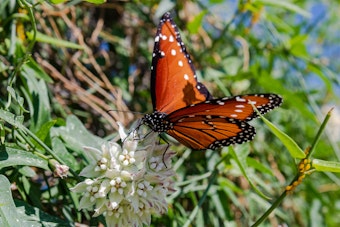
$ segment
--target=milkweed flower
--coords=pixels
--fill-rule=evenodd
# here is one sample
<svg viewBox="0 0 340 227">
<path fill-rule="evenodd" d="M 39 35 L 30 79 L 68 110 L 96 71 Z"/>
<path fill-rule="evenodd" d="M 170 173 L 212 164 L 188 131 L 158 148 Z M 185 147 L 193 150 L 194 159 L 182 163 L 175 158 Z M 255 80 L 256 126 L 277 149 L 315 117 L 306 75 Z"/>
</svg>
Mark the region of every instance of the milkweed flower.
<svg viewBox="0 0 340 227">
<path fill-rule="evenodd" d="M 162 214 L 167 212 L 166 196 L 174 192 L 172 176 L 173 177 L 175 173 L 171 167 L 171 159 L 175 154 L 173 151 L 169 150 L 167 145 L 159 145 L 157 141 L 157 133 L 150 134 L 145 139 L 137 138 L 136 132 L 127 135 L 124 130 L 120 124 L 119 133 L 122 142 L 122 146 L 114 142 L 109 142 L 103 145 L 101 150 L 89 147 L 84 148 L 93 161 L 79 174 L 87 178 L 70 190 L 82 194 L 79 207 L 81 209 L 94 210 L 94 217 L 103 214 L 106 220 L 107 226 L 135 226 L 150 225 L 152 214 Z"/>
</svg>

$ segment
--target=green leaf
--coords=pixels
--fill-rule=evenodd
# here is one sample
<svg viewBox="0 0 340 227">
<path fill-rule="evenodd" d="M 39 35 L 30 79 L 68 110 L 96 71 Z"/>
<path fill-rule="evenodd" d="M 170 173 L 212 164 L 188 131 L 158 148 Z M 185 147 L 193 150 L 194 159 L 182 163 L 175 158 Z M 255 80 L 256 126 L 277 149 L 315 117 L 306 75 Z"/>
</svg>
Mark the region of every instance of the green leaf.
<svg viewBox="0 0 340 227">
<path fill-rule="evenodd" d="M 190 33 L 195 34 L 196 34 L 201 26 L 203 18 L 207 12 L 207 10 L 203 10 L 203 11 L 196 15 L 194 19 L 187 24 L 187 29 L 188 29 Z"/>
<path fill-rule="evenodd" d="M 255 0 L 254 3 L 261 3 L 259 4 L 274 6 L 278 8 L 283 8 L 299 14 L 304 16 L 308 18 L 312 17 L 311 16 L 311 14 L 307 11 L 301 8 L 295 4 L 292 3 L 288 1 L 282 1 L 264 0 Z"/>
<path fill-rule="evenodd" d="M 24 64 L 22 66 L 21 70 L 38 78 L 42 79 L 47 82 L 49 83 L 53 83 L 53 80 L 40 66 L 32 57 L 29 57 L 27 62 Z"/>
<path fill-rule="evenodd" d="M 309 70 L 317 75 L 323 80 L 324 84 L 326 87 L 327 91 L 332 91 L 332 86 L 333 86 L 332 82 L 328 77 L 322 70 L 322 66 L 311 63 L 308 63 L 307 68 Z"/>
<path fill-rule="evenodd" d="M 24 104 L 24 98 L 18 95 L 14 89 L 12 87 L 8 86 L 7 85 L 7 90 L 10 95 L 16 102 L 16 104 L 15 105 L 19 107 L 21 110 L 22 111 L 28 113 L 26 112 L 30 112 L 29 111 L 25 109 Z"/>
<path fill-rule="evenodd" d="M 14 126 L 22 129 L 23 128 L 22 123 L 22 118 L 17 118 L 13 113 L 0 109 L 0 119 L 2 119 L 6 122 Z"/>
<path fill-rule="evenodd" d="M 300 35 L 293 37 L 288 43 L 288 47 L 291 53 L 296 56 L 301 58 L 308 59 L 309 59 L 309 54 L 307 50 L 306 44 L 304 43 L 305 41 L 308 37 L 307 35 Z"/>
<path fill-rule="evenodd" d="M 68 115 L 66 122 L 66 126 L 52 128 L 51 131 L 51 136 L 57 136 L 61 138 L 64 142 L 66 146 L 71 148 L 72 149 L 81 153 L 83 153 L 84 149 L 83 148 L 84 146 L 95 147 L 93 148 L 101 149 L 102 144 L 106 143 L 104 142 L 106 141 L 101 138 L 96 136 L 87 131 L 87 130 L 82 123 L 76 116 L 72 115 L 70 115 L 69 117 Z"/>
<path fill-rule="evenodd" d="M 96 4 L 101 4 L 106 2 L 106 0 L 86 0 L 84 1 Z"/>
<path fill-rule="evenodd" d="M 48 0 L 52 3 L 54 4 L 58 4 L 68 1 L 66 0 Z"/>
<path fill-rule="evenodd" d="M 75 170 L 79 169 L 79 167 L 78 163 L 72 154 L 68 151 L 63 143 L 58 137 L 54 137 L 52 140 L 52 148 L 55 153 L 60 159 L 64 161 L 66 165 Z"/>
<path fill-rule="evenodd" d="M 208 1 L 212 4 L 217 4 L 222 3 L 225 1 L 223 0 L 210 0 Z"/>
<path fill-rule="evenodd" d="M 47 170 L 49 170 L 48 163 L 47 161 L 37 156 L 32 153 L 25 151 L 13 148 L 6 147 L 1 145 L 0 150 L 0 169 L 7 167 L 20 165 L 33 166 L 41 168 Z"/>
<path fill-rule="evenodd" d="M 19 168 L 20 175 L 21 173 L 23 176 L 31 178 L 32 177 L 36 176 L 36 173 L 31 167 L 27 166 L 23 166 Z"/>
<path fill-rule="evenodd" d="M 321 171 L 326 172 L 324 171 L 331 172 L 340 172 L 340 162 L 328 161 L 317 159 L 313 159 L 312 162 L 312 167 L 314 167 L 317 171 Z"/>
<path fill-rule="evenodd" d="M 57 121 L 55 120 L 51 120 L 42 125 L 38 131 L 34 134 L 42 141 L 45 141 L 46 139 L 49 135 L 50 129 L 54 126 Z M 41 147 L 38 142 L 32 139 L 32 143 L 36 146 L 40 148 L 42 148 Z"/>
<path fill-rule="evenodd" d="M 22 183 L 25 194 L 26 194 L 34 206 L 38 206 L 36 207 L 42 208 L 41 197 L 41 191 L 38 185 L 34 184 L 32 184 L 28 178 L 24 176 L 21 176 L 21 183 Z"/>
<path fill-rule="evenodd" d="M 26 225 L 27 226 L 47 226 L 51 227 L 56 226 L 68 226 L 72 227 L 75 225 L 74 224 L 51 215 L 47 213 L 46 213 L 38 208 L 32 206 L 22 201 L 16 200 L 15 201 L 14 200 L 15 204 L 16 205 L 18 214 L 26 220 L 28 221 L 24 221 Z"/>
<path fill-rule="evenodd" d="M 58 38 L 51 37 L 39 32 L 37 32 L 36 35 L 36 41 L 40 42 L 47 43 L 54 45 L 58 47 L 65 47 L 69 48 L 76 49 L 84 50 L 84 47 L 80 45 L 67 41 L 58 39 Z M 28 39 L 32 40 L 34 36 L 33 37 L 33 32 L 27 32 L 27 35 Z"/>
<path fill-rule="evenodd" d="M 246 178 L 248 182 L 257 193 L 262 197 L 266 199 L 271 199 L 263 193 L 255 186 L 250 178 L 246 172 L 247 164 L 246 160 L 249 153 L 249 149 L 246 149 L 246 145 L 245 148 L 240 151 L 237 152 L 237 155 L 233 147 L 229 147 L 230 154 L 231 154 L 233 158 L 236 162 L 240 169 L 240 170 L 245 178 Z"/>
<path fill-rule="evenodd" d="M 306 157 L 306 155 L 303 151 L 296 143 L 293 139 L 279 129 L 273 124 L 261 115 L 255 107 L 254 108 L 255 110 L 259 115 L 264 122 L 278 139 L 281 141 L 290 153 L 292 157 L 301 159 Z"/>
<path fill-rule="evenodd" d="M 0 120 L 0 144 L 4 144 L 5 142 L 6 131 L 5 130 L 4 121 Z"/>
<path fill-rule="evenodd" d="M 0 191 L 0 226 L 23 226 L 22 223 L 22 219 L 18 216 L 20 216 L 17 212 L 12 196 L 10 188 L 10 183 L 7 178 L 3 175 L 0 175 L 0 186 L 1 184 Z"/>
<path fill-rule="evenodd" d="M 249 166 L 254 168 L 263 173 L 270 174 L 268 175 L 273 175 L 272 169 L 269 168 L 265 166 L 257 160 L 253 158 L 249 157 L 247 157 L 247 163 Z"/>
<path fill-rule="evenodd" d="M 26 99 L 32 101 L 29 102 L 29 106 L 31 117 L 31 122 L 30 129 L 34 132 L 38 131 L 46 122 L 50 121 L 51 117 L 51 109 L 49 100 L 48 89 L 44 80 L 38 79 L 37 78 L 36 74 L 40 73 L 34 69 L 36 68 L 24 67 L 21 72 L 21 75 L 26 79 L 22 79 L 26 86 L 25 94 L 27 97 Z"/>
<path fill-rule="evenodd" d="M 50 131 L 53 126 L 54 126 L 57 121 L 58 120 L 51 120 L 53 121 L 49 121 L 42 125 L 38 131 L 34 134 L 42 141 L 45 141 L 48 136 L 50 135 Z M 41 147 L 38 142 L 33 139 L 32 138 L 32 143 L 36 146 L 40 148 L 42 148 Z"/>
</svg>

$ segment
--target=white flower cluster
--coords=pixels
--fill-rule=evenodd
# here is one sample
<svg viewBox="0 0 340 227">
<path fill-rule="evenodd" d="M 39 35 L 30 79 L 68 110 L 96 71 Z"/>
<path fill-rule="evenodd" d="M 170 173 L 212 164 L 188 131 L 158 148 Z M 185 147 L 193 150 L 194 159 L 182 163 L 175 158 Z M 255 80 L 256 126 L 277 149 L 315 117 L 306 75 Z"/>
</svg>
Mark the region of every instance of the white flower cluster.
<svg viewBox="0 0 340 227">
<path fill-rule="evenodd" d="M 174 172 L 171 167 L 171 158 L 175 153 L 167 148 L 167 145 L 157 145 L 157 134 L 148 135 L 146 139 L 137 139 L 133 132 L 128 137 L 121 125 L 119 132 L 123 145 L 112 142 L 102 146 L 102 150 L 86 147 L 85 149 L 94 161 L 81 172 L 80 175 L 88 178 L 74 187 L 72 191 L 83 194 L 80 203 L 80 209 L 94 210 L 94 216 L 104 215 L 108 226 L 135 226 L 150 225 L 152 214 L 162 214 L 167 212 L 167 204 L 165 199 L 168 194 L 173 193 L 173 178 Z"/>
</svg>

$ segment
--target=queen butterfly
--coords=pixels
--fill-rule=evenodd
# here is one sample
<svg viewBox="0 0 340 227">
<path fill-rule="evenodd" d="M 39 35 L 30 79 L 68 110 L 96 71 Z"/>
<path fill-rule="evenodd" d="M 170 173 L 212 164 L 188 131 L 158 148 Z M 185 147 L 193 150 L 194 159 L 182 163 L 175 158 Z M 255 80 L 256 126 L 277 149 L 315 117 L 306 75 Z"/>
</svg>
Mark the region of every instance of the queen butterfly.
<svg viewBox="0 0 340 227">
<path fill-rule="evenodd" d="M 143 117 L 141 123 L 146 125 L 156 132 L 165 132 L 176 139 L 184 145 L 195 150 L 210 149 L 216 149 L 223 146 L 228 146 L 232 144 L 240 144 L 253 139 L 255 134 L 255 128 L 246 122 L 258 117 L 251 104 L 254 104 L 261 114 L 263 114 L 281 105 L 282 99 L 279 95 L 273 94 L 251 94 L 220 98 L 214 99 L 203 84 L 197 81 L 197 79 L 192 61 L 180 36 L 178 29 L 169 12 L 164 14 L 160 21 L 155 38 L 155 43 L 152 57 L 151 76 L 151 93 L 154 112 Z"/>
</svg>

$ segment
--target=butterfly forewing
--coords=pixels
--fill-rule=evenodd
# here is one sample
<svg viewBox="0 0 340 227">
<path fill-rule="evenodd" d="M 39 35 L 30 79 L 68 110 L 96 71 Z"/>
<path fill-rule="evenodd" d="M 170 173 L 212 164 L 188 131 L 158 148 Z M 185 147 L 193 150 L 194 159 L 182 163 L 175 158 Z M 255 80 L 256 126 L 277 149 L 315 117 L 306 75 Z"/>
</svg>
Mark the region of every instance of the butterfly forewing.
<svg viewBox="0 0 340 227">
<path fill-rule="evenodd" d="M 175 110 L 185 107 L 189 105 L 199 103 L 205 101 L 211 97 L 207 89 L 202 84 L 197 81 L 194 67 L 190 58 L 182 41 L 177 27 L 168 13 L 166 13 L 162 18 L 158 27 L 155 39 L 155 44 L 153 53 L 151 83 L 151 91 L 154 110 L 169 114 Z"/>
<path fill-rule="evenodd" d="M 246 95 L 214 99 L 207 101 L 203 102 L 183 108 L 172 113 L 168 117 L 171 122 L 178 122 L 182 118 L 195 115 L 212 116 L 235 119 L 245 121 L 249 121 L 254 118 L 258 116 L 254 110 L 252 104 L 258 109 L 261 114 L 264 114 L 276 107 L 280 106 L 282 102 L 282 98 L 278 95 L 274 94 L 254 94 L 252 95 Z"/>
</svg>

